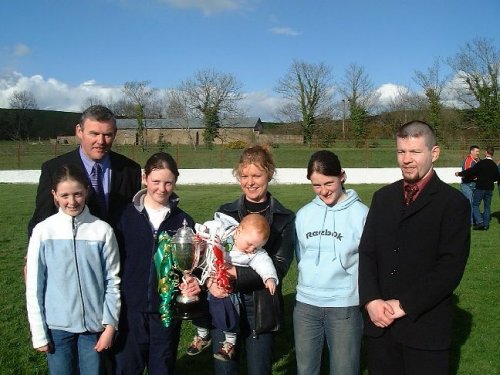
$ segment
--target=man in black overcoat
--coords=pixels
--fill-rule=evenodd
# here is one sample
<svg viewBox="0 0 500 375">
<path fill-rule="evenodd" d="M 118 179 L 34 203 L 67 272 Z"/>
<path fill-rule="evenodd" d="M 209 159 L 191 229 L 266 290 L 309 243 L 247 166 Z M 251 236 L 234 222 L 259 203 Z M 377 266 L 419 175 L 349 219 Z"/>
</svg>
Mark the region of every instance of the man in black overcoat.
<svg viewBox="0 0 500 375">
<path fill-rule="evenodd" d="M 403 179 L 380 189 L 374 194 L 359 248 L 359 279 L 360 303 L 363 307 L 365 320 L 365 341 L 367 350 L 369 374 L 399 375 L 418 374 L 448 374 L 450 345 L 452 332 L 452 295 L 463 274 L 470 248 L 470 203 L 460 192 L 440 180 L 433 168 L 433 163 L 438 159 L 440 152 L 433 129 L 425 122 L 413 121 L 402 126 L 397 133 L 397 159 L 403 175 Z"/>
</svg>

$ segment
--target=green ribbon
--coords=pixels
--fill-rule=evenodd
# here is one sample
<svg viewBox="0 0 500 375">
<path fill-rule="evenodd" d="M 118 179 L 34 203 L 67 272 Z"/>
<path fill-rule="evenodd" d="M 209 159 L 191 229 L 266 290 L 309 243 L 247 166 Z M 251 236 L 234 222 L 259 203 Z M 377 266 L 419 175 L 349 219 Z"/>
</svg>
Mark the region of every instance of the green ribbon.
<svg viewBox="0 0 500 375">
<path fill-rule="evenodd" d="M 172 314 L 171 303 L 173 299 L 174 293 L 179 284 L 179 277 L 174 271 L 174 263 L 171 249 L 172 245 L 172 238 L 164 231 L 159 234 L 158 241 L 158 246 L 153 258 L 157 273 L 158 281 L 158 292 L 160 296 L 160 302 L 159 309 L 162 325 L 165 327 L 169 327 L 172 319 Z"/>
</svg>

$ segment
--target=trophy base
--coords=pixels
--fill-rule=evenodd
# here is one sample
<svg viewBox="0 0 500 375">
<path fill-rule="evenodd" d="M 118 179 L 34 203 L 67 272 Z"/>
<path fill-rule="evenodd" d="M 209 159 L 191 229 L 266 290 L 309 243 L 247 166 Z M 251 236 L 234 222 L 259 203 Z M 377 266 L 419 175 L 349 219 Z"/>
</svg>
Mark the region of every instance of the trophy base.
<svg viewBox="0 0 500 375">
<path fill-rule="evenodd" d="M 191 320 L 201 318 L 209 315 L 208 308 L 208 303 L 205 301 L 197 299 L 199 300 L 195 302 L 183 303 L 178 300 L 174 306 L 173 313 L 173 318 L 180 320 Z"/>
<path fill-rule="evenodd" d="M 199 301 L 199 297 L 197 296 L 189 296 L 179 295 L 176 299 L 177 302 L 183 304 L 187 304 L 197 302 Z"/>
</svg>

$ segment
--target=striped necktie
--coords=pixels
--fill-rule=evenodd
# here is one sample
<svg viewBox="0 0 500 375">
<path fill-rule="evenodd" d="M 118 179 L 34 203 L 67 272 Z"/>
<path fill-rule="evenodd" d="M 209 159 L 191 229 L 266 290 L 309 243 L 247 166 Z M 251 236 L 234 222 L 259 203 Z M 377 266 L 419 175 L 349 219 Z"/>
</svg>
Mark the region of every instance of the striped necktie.
<svg viewBox="0 0 500 375">
<path fill-rule="evenodd" d="M 105 216 L 107 211 L 105 197 L 102 180 L 102 168 L 99 163 L 95 163 L 92 168 L 90 176 L 90 180 L 93 188 L 96 194 L 96 196 L 99 206 L 101 214 Z"/>
</svg>

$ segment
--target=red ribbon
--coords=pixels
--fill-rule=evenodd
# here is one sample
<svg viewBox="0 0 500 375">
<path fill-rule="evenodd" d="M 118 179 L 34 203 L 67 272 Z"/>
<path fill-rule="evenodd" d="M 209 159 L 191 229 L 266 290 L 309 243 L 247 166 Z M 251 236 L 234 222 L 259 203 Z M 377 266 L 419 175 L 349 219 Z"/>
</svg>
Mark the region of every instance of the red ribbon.
<svg viewBox="0 0 500 375">
<path fill-rule="evenodd" d="M 218 246 L 214 244 L 213 251 L 216 259 L 214 263 L 215 269 L 215 276 L 216 282 L 218 287 L 222 288 L 228 292 L 232 290 L 229 280 L 229 275 L 225 266 L 224 257 L 224 253 L 222 249 Z"/>
</svg>

